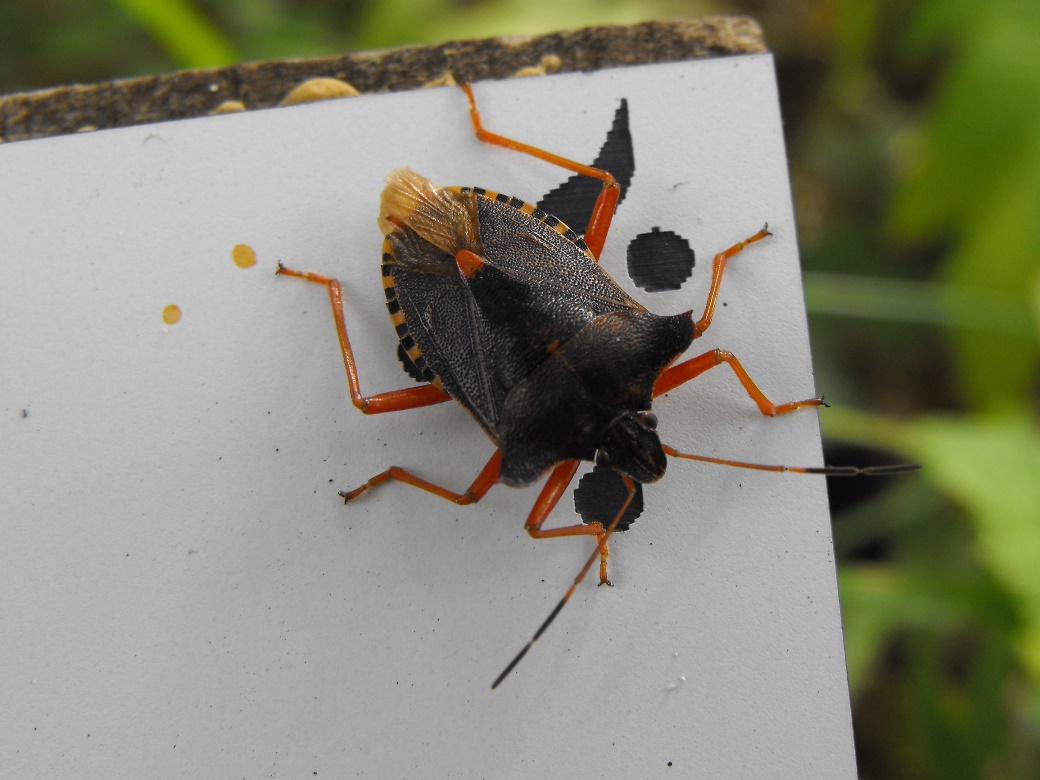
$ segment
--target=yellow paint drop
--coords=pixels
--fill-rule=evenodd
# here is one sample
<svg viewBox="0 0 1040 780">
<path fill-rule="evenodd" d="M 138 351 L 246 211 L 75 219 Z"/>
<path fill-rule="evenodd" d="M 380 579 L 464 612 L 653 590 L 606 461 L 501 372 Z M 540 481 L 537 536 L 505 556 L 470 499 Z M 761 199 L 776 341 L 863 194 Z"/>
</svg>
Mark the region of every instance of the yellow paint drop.
<svg viewBox="0 0 1040 780">
<path fill-rule="evenodd" d="M 177 323 L 181 319 L 182 313 L 180 307 L 174 304 L 170 304 L 163 309 L 162 316 L 164 323 L 171 325 Z"/>
<path fill-rule="evenodd" d="M 298 85 L 281 101 L 281 105 L 285 106 L 343 97 L 359 96 L 360 92 L 348 82 L 339 79 L 329 78 L 311 78 Z"/>
<path fill-rule="evenodd" d="M 236 244 L 232 250 L 232 257 L 235 264 L 241 268 L 248 268 L 254 266 L 257 261 L 256 253 L 254 249 L 248 245 L 244 244 Z"/>
</svg>

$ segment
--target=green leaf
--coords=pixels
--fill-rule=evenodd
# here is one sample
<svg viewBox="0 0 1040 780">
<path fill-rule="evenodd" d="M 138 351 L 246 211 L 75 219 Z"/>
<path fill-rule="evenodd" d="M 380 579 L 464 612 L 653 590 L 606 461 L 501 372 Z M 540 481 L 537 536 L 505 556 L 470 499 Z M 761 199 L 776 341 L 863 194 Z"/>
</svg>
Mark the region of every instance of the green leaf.
<svg viewBox="0 0 1040 780">
<path fill-rule="evenodd" d="M 113 4 L 121 8 L 152 34 L 181 66 L 190 68 L 209 67 L 236 63 L 239 59 L 237 52 L 227 39 L 187 0 L 110 0 Z"/>
<path fill-rule="evenodd" d="M 912 573 L 901 568 L 872 565 L 843 566 L 839 573 L 839 580 L 850 687 L 854 695 L 860 691 L 891 636 L 899 630 L 915 628 L 937 631 L 954 627 L 966 620 L 965 612 L 951 599 L 943 581 L 937 577 Z"/>
<path fill-rule="evenodd" d="M 989 571 L 1018 602 L 1024 624 L 1016 640 L 1016 651 L 1035 681 L 1040 682 L 1040 517 L 1040 430 L 1025 409 L 993 415 L 955 418 L 925 418 L 905 425 L 906 441 L 924 464 L 921 474 L 968 509 L 978 535 L 977 555 Z"/>
<path fill-rule="evenodd" d="M 947 284 L 899 279 L 816 272 L 805 272 L 803 278 L 807 308 L 810 313 L 906 323 L 917 323 L 947 328 L 977 331 L 992 343 L 994 336 L 1012 336 L 1029 342 L 1036 338 L 1038 318 L 1028 303 L 1021 300 L 1021 296 L 993 292 L 984 288 L 971 288 Z M 1031 304 L 1040 310 L 1040 301 Z M 1040 290 L 1033 294 L 1040 300 Z"/>
</svg>

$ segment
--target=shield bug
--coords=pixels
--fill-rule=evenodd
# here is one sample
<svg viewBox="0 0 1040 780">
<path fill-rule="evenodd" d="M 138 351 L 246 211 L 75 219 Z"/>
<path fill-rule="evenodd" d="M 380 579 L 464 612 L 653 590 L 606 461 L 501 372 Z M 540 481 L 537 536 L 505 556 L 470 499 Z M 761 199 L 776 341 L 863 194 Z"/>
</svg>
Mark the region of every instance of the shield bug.
<svg viewBox="0 0 1040 780">
<path fill-rule="evenodd" d="M 673 315 L 655 315 L 629 296 L 598 264 L 621 190 L 613 174 L 485 130 L 470 86 L 464 85 L 475 135 L 482 142 L 523 153 L 599 182 L 599 193 L 583 237 L 544 210 L 519 199 L 477 187 L 438 186 L 407 168 L 391 172 L 382 195 L 378 224 L 384 236 L 381 270 L 387 308 L 412 374 L 422 377 L 426 384 L 365 397 L 344 320 L 342 288 L 336 278 L 279 267 L 277 272 L 325 285 L 330 298 L 353 404 L 365 414 L 399 411 L 455 400 L 466 408 L 497 448 L 467 489 L 457 493 L 394 465 L 341 496 L 346 503 L 393 479 L 462 505 L 478 502 L 497 482 L 523 488 L 549 474 L 523 526 L 534 539 L 586 535 L 597 539 L 594 551 L 551 613 L 491 686 L 498 686 L 557 615 L 598 558 L 600 584 L 607 584 L 608 539 L 621 526 L 639 485 L 655 482 L 665 474 L 669 456 L 765 470 L 820 474 L 892 473 L 913 467 L 851 468 L 799 468 L 745 463 L 682 453 L 662 443 L 652 400 L 718 365 L 728 365 L 763 415 L 774 416 L 823 405 L 822 397 L 776 404 L 762 392 L 733 354 L 718 348 L 686 360 L 679 359 L 711 324 L 724 271 L 732 257 L 771 235 L 765 227 L 714 256 L 708 299 L 698 319 L 691 310 Z M 543 526 L 584 460 L 619 475 L 624 496 L 612 517 L 553 528 Z"/>
</svg>

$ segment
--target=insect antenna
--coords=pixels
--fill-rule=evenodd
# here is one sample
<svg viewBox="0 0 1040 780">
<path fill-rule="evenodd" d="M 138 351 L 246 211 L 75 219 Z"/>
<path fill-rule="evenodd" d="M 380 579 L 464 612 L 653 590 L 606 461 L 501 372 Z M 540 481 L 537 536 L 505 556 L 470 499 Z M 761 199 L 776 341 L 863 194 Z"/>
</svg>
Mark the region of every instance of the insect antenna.
<svg viewBox="0 0 1040 780">
<path fill-rule="evenodd" d="M 761 464 L 682 453 L 666 445 L 662 447 L 666 454 L 672 457 L 733 467 L 775 472 L 784 472 L 830 476 L 885 476 L 919 470 L 921 465 L 912 463 L 857 467 L 851 466 L 797 467 L 790 466 Z"/>
<path fill-rule="evenodd" d="M 609 538 L 614 532 L 633 498 L 636 492 L 634 483 L 629 476 L 621 475 L 628 489 L 628 496 L 598 542 L 597 546 L 576 577 L 564 595 L 536 631 L 532 637 L 497 677 L 491 686 L 492 690 L 496 689 L 524 657 L 534 644 L 551 624 L 563 608 L 572 595 L 576 588 L 582 581 L 596 560 L 603 555 Z"/>
</svg>

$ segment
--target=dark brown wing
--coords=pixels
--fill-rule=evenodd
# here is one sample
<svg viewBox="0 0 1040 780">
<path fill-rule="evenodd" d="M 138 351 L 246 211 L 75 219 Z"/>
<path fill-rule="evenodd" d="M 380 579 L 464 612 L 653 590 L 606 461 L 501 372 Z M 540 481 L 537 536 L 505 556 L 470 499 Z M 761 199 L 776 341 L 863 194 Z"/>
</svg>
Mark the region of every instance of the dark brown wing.
<svg viewBox="0 0 1040 780">
<path fill-rule="evenodd" d="M 407 180 L 408 192 L 420 192 L 419 207 L 409 201 L 407 207 L 380 220 L 388 232 L 384 249 L 383 272 L 389 310 L 404 349 L 429 381 L 435 381 L 471 412 L 497 444 L 502 407 L 509 392 L 600 313 L 640 308 L 594 261 L 581 239 L 555 218 L 518 199 L 475 188 L 434 188 Z M 460 272 L 453 253 L 464 248 L 482 256 L 480 269 L 468 276 Z M 448 223 L 475 219 L 478 236 L 468 227 Z M 414 214 L 422 211 L 422 224 L 413 229 Z"/>
</svg>

